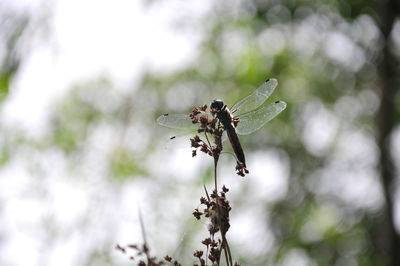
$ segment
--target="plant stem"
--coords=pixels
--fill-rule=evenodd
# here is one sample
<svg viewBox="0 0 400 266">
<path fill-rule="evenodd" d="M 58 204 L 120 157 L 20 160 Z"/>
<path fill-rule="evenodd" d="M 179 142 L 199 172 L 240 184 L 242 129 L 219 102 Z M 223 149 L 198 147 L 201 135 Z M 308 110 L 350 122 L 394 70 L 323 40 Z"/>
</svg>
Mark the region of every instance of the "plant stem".
<svg viewBox="0 0 400 266">
<path fill-rule="evenodd" d="M 218 157 L 214 156 L 214 175 L 215 191 L 219 191 L 216 189 L 218 188 L 217 185 L 217 169 Z"/>
</svg>

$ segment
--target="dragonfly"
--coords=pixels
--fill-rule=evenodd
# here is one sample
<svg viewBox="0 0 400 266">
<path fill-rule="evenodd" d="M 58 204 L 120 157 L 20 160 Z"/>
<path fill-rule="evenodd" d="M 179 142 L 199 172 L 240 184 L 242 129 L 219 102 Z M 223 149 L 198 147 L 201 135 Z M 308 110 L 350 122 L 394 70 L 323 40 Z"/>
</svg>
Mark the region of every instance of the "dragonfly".
<svg viewBox="0 0 400 266">
<path fill-rule="evenodd" d="M 238 135 L 248 135 L 258 130 L 284 110 L 288 104 L 282 101 L 277 101 L 263 106 L 263 104 L 271 95 L 279 83 L 276 79 L 271 78 L 264 82 L 249 95 L 240 100 L 229 109 L 222 100 L 215 100 L 211 103 L 210 107 L 226 133 L 236 157 L 237 163 L 246 170 L 245 156 L 239 140 Z M 199 125 L 193 124 L 192 119 L 188 114 L 164 114 L 157 118 L 157 123 L 162 126 L 175 129 L 188 130 L 195 129 Z"/>
</svg>

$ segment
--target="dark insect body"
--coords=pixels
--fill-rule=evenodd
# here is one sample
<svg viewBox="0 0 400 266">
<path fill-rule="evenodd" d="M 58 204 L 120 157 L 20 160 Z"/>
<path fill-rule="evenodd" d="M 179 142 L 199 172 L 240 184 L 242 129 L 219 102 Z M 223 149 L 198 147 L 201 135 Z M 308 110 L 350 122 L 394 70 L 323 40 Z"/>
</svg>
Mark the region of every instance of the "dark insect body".
<svg viewBox="0 0 400 266">
<path fill-rule="evenodd" d="M 221 124 L 222 124 L 226 132 L 236 157 L 238 164 L 241 164 L 246 169 L 245 156 L 242 148 L 235 128 L 238 121 L 234 119 L 234 118 L 228 107 L 220 100 L 214 100 L 211 104 L 211 109 L 216 111 L 216 116 Z"/>
</svg>

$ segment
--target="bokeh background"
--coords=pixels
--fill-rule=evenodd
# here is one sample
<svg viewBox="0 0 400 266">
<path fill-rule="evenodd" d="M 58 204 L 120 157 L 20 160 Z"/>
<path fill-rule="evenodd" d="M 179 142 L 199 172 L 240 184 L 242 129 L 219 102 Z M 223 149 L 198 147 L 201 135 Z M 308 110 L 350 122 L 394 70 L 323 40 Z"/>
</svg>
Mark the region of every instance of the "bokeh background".
<svg viewBox="0 0 400 266">
<path fill-rule="evenodd" d="M 267 78 L 278 78 L 279 86 L 269 101 L 284 100 L 289 104 L 284 112 L 256 133 L 241 138 L 251 173 L 243 179 L 235 174 L 233 157 L 226 153 L 219 164 L 220 182 L 231 189 L 228 195 L 232 205 L 231 226 L 228 237 L 234 258 L 243 265 L 400 265 L 399 163 L 400 159 L 399 95 L 400 7 L 397 0 L 326 0 L 322 1 L 290 0 L 252 1 L 180 0 L 99 0 L 34 0 L 1 0 L 0 5 L 0 265 L 134 265 L 127 256 L 115 250 L 115 244 L 142 243 L 138 212 L 142 213 L 151 254 L 161 257 L 168 254 L 188 265 L 194 262 L 193 251 L 202 248 L 200 240 L 207 236 L 206 221 L 196 221 L 191 214 L 204 193 L 202 185 L 212 187 L 212 159 L 203 155 L 192 158 L 187 135 L 172 142 L 167 140 L 174 132 L 156 125 L 155 119 L 162 113 L 188 113 L 191 108 L 220 98 L 230 105 L 248 94 Z"/>
</svg>

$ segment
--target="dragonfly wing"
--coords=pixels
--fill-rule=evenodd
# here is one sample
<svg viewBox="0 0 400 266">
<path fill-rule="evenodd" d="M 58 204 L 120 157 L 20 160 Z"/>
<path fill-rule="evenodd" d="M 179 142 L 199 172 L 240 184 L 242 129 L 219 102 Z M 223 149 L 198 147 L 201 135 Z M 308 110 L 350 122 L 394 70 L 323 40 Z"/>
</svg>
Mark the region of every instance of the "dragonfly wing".
<svg viewBox="0 0 400 266">
<path fill-rule="evenodd" d="M 221 139 L 223 143 L 224 142 L 226 141 L 228 137 L 227 138 L 227 133 L 224 129 Z"/>
<path fill-rule="evenodd" d="M 157 123 L 162 126 L 168 127 L 170 128 L 187 130 L 196 128 L 196 124 L 193 124 L 191 119 L 189 115 L 181 114 L 164 114 L 157 118 Z"/>
<path fill-rule="evenodd" d="M 235 104 L 231 109 L 235 116 L 237 116 L 241 114 L 244 114 L 253 110 L 262 105 L 265 101 L 273 92 L 277 86 L 279 82 L 275 79 L 268 79 L 262 84 L 252 93 Z"/>
<path fill-rule="evenodd" d="M 237 133 L 241 135 L 247 135 L 252 133 L 261 128 L 265 124 L 276 116 L 286 108 L 287 104 L 282 101 L 277 101 L 277 102 L 267 105 L 261 108 L 245 114 L 239 117 L 239 121 L 236 128 Z"/>
</svg>

